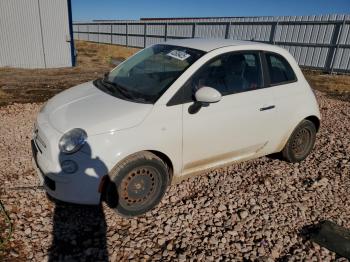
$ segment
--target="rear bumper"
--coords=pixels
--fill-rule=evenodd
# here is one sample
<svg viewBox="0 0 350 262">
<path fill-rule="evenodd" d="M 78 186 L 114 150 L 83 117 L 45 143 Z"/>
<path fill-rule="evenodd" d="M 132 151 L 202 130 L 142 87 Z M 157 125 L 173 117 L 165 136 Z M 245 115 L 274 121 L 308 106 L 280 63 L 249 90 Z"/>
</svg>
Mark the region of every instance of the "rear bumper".
<svg viewBox="0 0 350 262">
<path fill-rule="evenodd" d="M 102 177 L 108 172 L 96 160 L 83 153 L 78 152 L 72 155 L 67 156 L 65 155 L 61 155 L 57 156 L 57 160 L 53 163 L 45 158 L 44 154 L 40 152 L 34 140 L 32 140 L 33 165 L 36 170 L 37 175 L 41 185 L 43 186 L 49 196 L 55 199 L 65 202 L 78 204 L 97 205 L 100 203 L 101 195 L 99 192 L 99 187 Z M 60 166 L 60 162 L 69 158 L 78 164 L 78 170 L 72 174 L 65 174 L 59 167 L 59 172 L 55 167 Z"/>
</svg>

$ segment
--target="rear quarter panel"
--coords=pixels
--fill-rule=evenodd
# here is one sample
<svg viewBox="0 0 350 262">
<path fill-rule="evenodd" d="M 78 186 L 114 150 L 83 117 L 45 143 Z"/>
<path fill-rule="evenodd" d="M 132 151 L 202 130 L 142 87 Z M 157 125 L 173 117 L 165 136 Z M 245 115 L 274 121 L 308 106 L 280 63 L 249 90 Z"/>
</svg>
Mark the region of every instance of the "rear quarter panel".
<svg viewBox="0 0 350 262">
<path fill-rule="evenodd" d="M 286 58 L 296 75 L 298 81 L 291 83 L 272 87 L 274 94 L 274 98 L 277 112 L 276 117 L 276 128 L 280 129 L 278 138 L 276 139 L 275 152 L 278 152 L 282 150 L 296 126 L 304 119 L 310 116 L 315 116 L 321 119 L 319 108 L 316 98 L 310 86 L 306 80 L 300 68 L 294 58 L 288 51 L 281 49 L 279 53 Z"/>
</svg>

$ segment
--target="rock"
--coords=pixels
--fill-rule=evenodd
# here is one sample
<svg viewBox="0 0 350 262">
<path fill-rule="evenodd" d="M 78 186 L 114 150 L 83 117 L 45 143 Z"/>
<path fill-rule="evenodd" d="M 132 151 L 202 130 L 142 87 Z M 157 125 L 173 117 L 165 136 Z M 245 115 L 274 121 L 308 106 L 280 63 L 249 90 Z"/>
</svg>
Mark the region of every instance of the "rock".
<svg viewBox="0 0 350 262">
<path fill-rule="evenodd" d="M 215 215 L 216 218 L 221 218 L 222 217 L 222 213 L 221 212 L 217 212 Z"/>
<path fill-rule="evenodd" d="M 259 247 L 258 250 L 259 255 L 262 256 L 260 255 L 265 255 L 266 253 L 264 247 Z"/>
<path fill-rule="evenodd" d="M 267 179 L 264 181 L 264 185 L 268 188 L 270 189 L 271 187 L 271 183 L 269 179 Z"/>
<path fill-rule="evenodd" d="M 179 254 L 178 257 L 178 261 L 180 262 L 181 261 L 182 262 L 186 261 L 186 255 L 182 254 Z"/>
<path fill-rule="evenodd" d="M 239 215 L 240 219 L 244 219 L 248 217 L 249 214 L 247 210 L 243 210 L 239 212 Z"/>
<path fill-rule="evenodd" d="M 30 235 L 32 231 L 31 232 L 31 228 L 28 227 L 24 232 L 24 233 L 26 236 Z"/>
<path fill-rule="evenodd" d="M 221 212 L 226 210 L 226 206 L 222 204 L 220 204 L 218 210 Z"/>
<path fill-rule="evenodd" d="M 314 183 L 312 186 L 312 188 L 326 187 L 327 186 L 329 182 L 328 178 L 324 177 Z"/>
<path fill-rule="evenodd" d="M 271 256 L 275 259 L 279 257 L 280 253 L 278 250 L 279 249 L 274 249 L 276 248 L 272 249 L 271 254 Z"/>
<path fill-rule="evenodd" d="M 209 239 L 209 243 L 213 245 L 217 245 L 218 243 L 218 239 L 214 236 L 213 236 Z"/>
<path fill-rule="evenodd" d="M 168 243 L 167 248 L 167 250 L 173 250 L 173 245 L 170 241 L 170 243 Z"/>
<path fill-rule="evenodd" d="M 249 200 L 249 204 L 253 206 L 256 205 L 256 200 L 253 198 L 252 198 Z"/>
<path fill-rule="evenodd" d="M 157 241 L 160 246 L 163 246 L 165 244 L 166 240 L 165 238 L 159 238 L 161 239 L 157 239 L 159 240 Z"/>
<path fill-rule="evenodd" d="M 236 236 L 239 234 L 235 231 L 228 231 L 228 235 L 229 234 L 232 236 Z"/>
<path fill-rule="evenodd" d="M 266 220 L 268 220 L 270 216 L 268 215 L 270 214 L 263 214 L 263 218 Z"/>
<path fill-rule="evenodd" d="M 11 256 L 15 257 L 19 257 L 19 253 L 16 251 L 15 250 L 11 250 L 10 253 Z"/>
</svg>

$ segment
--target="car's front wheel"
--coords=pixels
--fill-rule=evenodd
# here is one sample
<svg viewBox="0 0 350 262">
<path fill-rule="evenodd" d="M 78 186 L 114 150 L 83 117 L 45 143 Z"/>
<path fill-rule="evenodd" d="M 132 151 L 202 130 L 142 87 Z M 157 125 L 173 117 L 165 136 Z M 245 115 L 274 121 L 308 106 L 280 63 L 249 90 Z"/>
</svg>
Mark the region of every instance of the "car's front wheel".
<svg viewBox="0 0 350 262">
<path fill-rule="evenodd" d="M 288 161 L 293 163 L 295 162 L 299 162 L 305 159 L 309 154 L 313 148 L 315 142 L 316 134 L 316 129 L 315 124 L 308 120 L 303 120 L 295 129 L 291 135 L 287 143 L 282 151 L 282 155 L 284 159 Z"/>
<path fill-rule="evenodd" d="M 165 193 L 170 181 L 168 166 L 162 159 L 150 152 L 141 152 L 130 156 L 114 167 L 110 173 L 110 181 L 107 186 L 105 194 L 105 200 L 109 206 L 115 209 L 115 211 L 123 216 L 129 217 L 141 215 L 155 207 L 161 200 Z"/>
</svg>

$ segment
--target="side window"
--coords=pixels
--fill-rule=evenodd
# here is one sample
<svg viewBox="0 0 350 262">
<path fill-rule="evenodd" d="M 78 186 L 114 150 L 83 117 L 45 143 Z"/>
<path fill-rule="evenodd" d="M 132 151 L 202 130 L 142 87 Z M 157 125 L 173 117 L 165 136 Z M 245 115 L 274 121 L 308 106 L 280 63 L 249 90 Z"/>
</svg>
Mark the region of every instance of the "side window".
<svg viewBox="0 0 350 262">
<path fill-rule="evenodd" d="M 288 62 L 281 56 L 276 54 L 266 53 L 266 59 L 269 71 L 270 81 L 272 85 L 287 83 L 285 82 L 290 82 L 296 80 L 296 77 L 294 72 Z"/>
<path fill-rule="evenodd" d="M 191 82 L 193 94 L 200 88 L 204 86 L 208 86 L 217 89 L 223 96 L 257 89 L 262 87 L 262 82 L 260 60 L 257 53 L 232 53 L 230 54 L 225 54 L 217 57 L 204 66 L 192 77 Z"/>
</svg>

